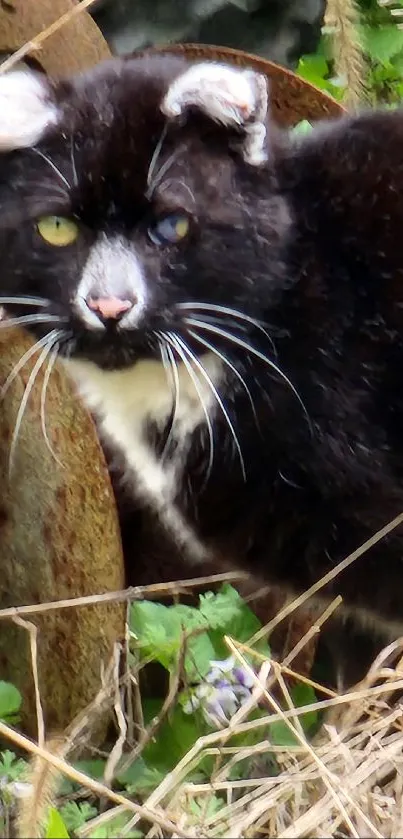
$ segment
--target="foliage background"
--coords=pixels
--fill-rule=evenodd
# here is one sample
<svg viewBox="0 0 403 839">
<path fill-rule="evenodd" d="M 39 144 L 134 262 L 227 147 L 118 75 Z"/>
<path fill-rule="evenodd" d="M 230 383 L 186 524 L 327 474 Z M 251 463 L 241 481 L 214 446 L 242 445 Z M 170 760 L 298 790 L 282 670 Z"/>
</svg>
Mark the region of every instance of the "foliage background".
<svg viewBox="0 0 403 839">
<path fill-rule="evenodd" d="M 384 3 L 380 0 L 360 0 L 356 3 L 351 0 L 328 0 L 325 22 L 317 51 L 300 59 L 297 72 L 306 79 L 348 105 L 354 106 L 362 102 L 373 105 L 397 106 L 403 97 L 403 0 Z"/>
</svg>

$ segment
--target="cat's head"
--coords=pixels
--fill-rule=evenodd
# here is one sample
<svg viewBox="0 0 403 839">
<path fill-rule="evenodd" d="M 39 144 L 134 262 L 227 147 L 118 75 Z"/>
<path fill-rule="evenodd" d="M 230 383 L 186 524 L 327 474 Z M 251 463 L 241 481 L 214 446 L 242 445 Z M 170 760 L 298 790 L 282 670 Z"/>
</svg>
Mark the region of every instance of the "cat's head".
<svg viewBox="0 0 403 839">
<path fill-rule="evenodd" d="M 267 81 L 255 73 L 212 63 L 189 64 L 183 59 L 170 56 L 152 56 L 106 62 L 83 76 L 52 83 L 44 76 L 19 70 L 0 77 L 0 241 L 1 263 L 0 298 L 8 299 L 7 310 L 23 318 L 40 339 L 50 334 L 64 352 L 93 360 L 102 367 L 119 367 L 160 351 L 161 335 L 186 336 L 201 353 L 205 348 L 194 339 L 197 318 L 214 318 L 224 307 L 252 315 L 269 301 L 278 280 L 277 255 L 289 221 L 286 209 L 276 191 L 271 165 L 272 143 L 268 124 Z M 23 295 L 26 302 L 12 302 Z"/>
</svg>

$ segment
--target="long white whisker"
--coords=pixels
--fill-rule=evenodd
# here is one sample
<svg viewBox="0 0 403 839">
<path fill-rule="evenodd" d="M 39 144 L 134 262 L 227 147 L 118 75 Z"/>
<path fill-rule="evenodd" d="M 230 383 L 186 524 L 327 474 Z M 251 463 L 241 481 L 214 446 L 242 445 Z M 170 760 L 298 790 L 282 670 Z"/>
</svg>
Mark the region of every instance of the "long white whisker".
<svg viewBox="0 0 403 839">
<path fill-rule="evenodd" d="M 194 303 L 188 302 L 178 304 L 178 308 L 186 310 L 194 310 L 209 311 L 217 313 L 226 314 L 232 317 L 243 321 L 259 329 L 269 342 L 275 355 L 276 355 L 276 352 L 273 340 L 260 321 L 242 312 L 223 305 L 198 302 Z"/>
<path fill-rule="evenodd" d="M 78 183 L 78 178 L 76 165 L 75 158 L 75 153 L 74 138 L 72 134 L 71 137 L 71 155 L 70 153 L 73 176 L 73 183 L 75 187 L 77 187 L 79 182 Z"/>
<path fill-rule="evenodd" d="M 165 124 L 152 156 L 149 167 L 147 175 L 147 185 L 150 189 L 152 193 L 151 185 L 154 172 L 156 165 L 157 165 L 159 156 L 167 133 L 168 127 L 168 123 Z"/>
<path fill-rule="evenodd" d="M 172 153 L 162 165 L 158 171 L 146 194 L 146 197 L 150 197 L 161 182 L 164 176 L 169 170 L 180 152 L 179 148 Z"/>
<path fill-rule="evenodd" d="M 243 479 L 246 480 L 246 475 L 245 466 L 241 449 L 237 435 L 227 410 L 219 394 L 206 370 L 184 341 L 178 336 L 176 336 L 176 340 L 200 372 L 214 396 L 224 416 L 231 433 L 239 458 Z"/>
<path fill-rule="evenodd" d="M 54 451 L 48 436 L 46 425 L 46 400 L 48 384 L 59 352 L 59 344 L 57 341 L 53 345 L 49 355 L 48 361 L 42 384 L 40 409 L 41 425 L 44 439 L 48 449 L 51 454 L 60 467 L 65 468 Z"/>
<path fill-rule="evenodd" d="M 232 371 L 241 383 L 249 399 L 256 424 L 258 425 L 258 420 L 253 399 L 249 389 L 243 377 L 236 368 L 223 353 L 220 352 L 216 347 L 206 340 L 190 329 L 189 333 L 195 340 L 222 360 Z"/>
<path fill-rule="evenodd" d="M 199 399 L 205 417 L 209 440 L 209 458 L 205 480 L 203 486 L 203 490 L 207 483 L 211 474 L 214 460 L 214 439 L 212 423 L 207 409 L 204 402 L 203 395 L 200 388 L 200 382 L 196 374 L 188 360 L 186 351 L 182 349 L 176 333 L 162 333 L 164 338 L 176 352 L 184 365 L 192 382 Z"/>
<path fill-rule="evenodd" d="M 27 324 L 67 322 L 68 318 L 49 314 L 45 314 L 37 313 L 39 314 L 24 315 L 0 320 L 0 328 L 4 329 L 13 326 L 18 325 L 22 326 Z"/>
<path fill-rule="evenodd" d="M 283 371 L 272 361 L 257 349 L 240 338 L 218 327 L 193 318 L 185 318 L 185 321 L 188 325 L 214 333 L 230 341 L 236 345 L 252 354 L 263 362 L 278 374 L 291 390 L 298 401 L 303 411 L 307 421 L 311 434 L 313 434 L 313 430 L 311 421 L 304 403 L 295 387 Z"/>
<path fill-rule="evenodd" d="M 172 420 L 170 429 L 161 456 L 163 460 L 166 454 L 169 450 L 170 441 L 173 434 L 176 415 L 179 401 L 179 377 L 175 357 L 170 345 L 164 341 L 162 333 L 156 333 L 158 337 L 158 341 L 163 365 L 166 373 L 168 383 L 171 390 L 173 399 L 172 414 Z"/>
<path fill-rule="evenodd" d="M 38 297 L 22 296 L 6 296 L 0 295 L 0 305 L 15 304 L 27 305 L 38 306 L 45 306 L 50 304 L 50 300 L 44 298 Z"/>
<path fill-rule="evenodd" d="M 49 340 L 54 338 L 57 341 L 63 334 L 63 330 L 53 330 L 38 341 L 31 347 L 27 350 L 17 363 L 9 374 L 6 380 L 0 390 L 0 400 L 4 398 L 10 386 L 18 374 L 25 364 L 35 353 L 48 344 Z"/>
<path fill-rule="evenodd" d="M 63 174 L 50 158 L 36 147 L 32 147 L 31 150 L 40 156 L 40 157 L 47 162 L 62 181 L 66 185 L 69 190 L 71 190 L 71 185 Z"/>
<path fill-rule="evenodd" d="M 23 417 L 27 404 L 30 395 L 37 376 L 41 367 L 53 346 L 53 342 L 50 338 L 43 349 L 33 367 L 28 379 L 18 411 L 10 446 L 9 457 L 9 477 L 10 477 L 13 469 L 16 447 Z"/>
</svg>

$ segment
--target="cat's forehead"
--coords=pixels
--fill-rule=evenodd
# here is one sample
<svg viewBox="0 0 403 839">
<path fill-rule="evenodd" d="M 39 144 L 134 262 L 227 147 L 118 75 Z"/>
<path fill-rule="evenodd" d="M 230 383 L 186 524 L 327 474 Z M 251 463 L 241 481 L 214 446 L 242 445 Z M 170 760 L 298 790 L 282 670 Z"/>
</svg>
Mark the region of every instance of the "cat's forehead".
<svg viewBox="0 0 403 839">
<path fill-rule="evenodd" d="M 114 209 L 141 214 L 141 206 L 157 188 L 167 196 L 167 182 L 180 184 L 186 194 L 205 203 L 220 194 L 223 198 L 231 192 L 234 169 L 249 167 L 256 171 L 267 159 L 266 125 L 267 107 L 266 81 L 253 72 L 207 62 L 193 65 L 181 57 L 160 55 L 107 61 L 83 75 L 56 83 L 21 72 L 13 75 L 0 77 L 0 151 L 17 151 L 17 157 L 11 159 L 9 182 L 26 193 L 35 185 L 35 192 L 60 193 L 67 186 L 73 210 L 84 211 L 90 205 L 97 218 L 111 215 Z"/>
<path fill-rule="evenodd" d="M 196 119 L 169 126 L 161 105 L 172 83 L 187 66 L 180 59 L 156 57 L 128 61 L 111 61 L 79 79 L 66 88 L 62 85 L 58 93 L 63 116 L 58 126 L 52 129 L 40 145 L 54 159 L 64 158 L 66 167 L 72 167 L 84 201 L 98 201 L 100 212 L 115 204 L 117 199 L 130 204 L 150 195 L 153 191 L 168 202 L 177 189 L 181 195 L 183 205 L 196 198 L 185 184 L 191 182 L 192 188 L 200 186 L 204 193 L 223 189 L 224 180 L 229 181 L 226 134 L 222 130 Z M 219 142 L 205 145 L 206 131 L 210 138 L 216 133 L 221 140 L 221 155 Z M 217 172 L 217 158 L 220 158 L 220 168 Z"/>
<path fill-rule="evenodd" d="M 69 143 L 74 142 L 74 148 L 83 166 L 89 173 L 93 166 L 102 166 L 104 171 L 118 169 L 125 176 L 125 166 L 135 167 L 139 178 L 145 174 L 155 147 L 161 138 L 166 120 L 161 110 L 161 104 L 172 80 L 183 69 L 181 61 L 164 59 L 160 57 L 131 60 L 115 60 L 99 66 L 94 71 L 76 79 L 68 87 L 62 84 L 57 92 L 61 108 L 62 118 L 53 139 L 55 147 L 59 143 L 67 152 Z"/>
<path fill-rule="evenodd" d="M 109 130 L 115 126 L 121 129 L 127 127 L 137 134 L 139 129 L 146 131 L 158 124 L 162 125 L 165 120 L 161 107 L 164 97 L 173 81 L 186 67 L 186 63 L 176 57 L 146 56 L 142 58 L 126 59 L 114 59 L 97 66 L 91 71 L 79 76 L 67 83 L 61 82 L 56 91 L 57 97 L 63 113 L 63 120 L 66 126 L 74 130 L 82 128 L 88 129 L 92 123 L 99 129 Z"/>
</svg>

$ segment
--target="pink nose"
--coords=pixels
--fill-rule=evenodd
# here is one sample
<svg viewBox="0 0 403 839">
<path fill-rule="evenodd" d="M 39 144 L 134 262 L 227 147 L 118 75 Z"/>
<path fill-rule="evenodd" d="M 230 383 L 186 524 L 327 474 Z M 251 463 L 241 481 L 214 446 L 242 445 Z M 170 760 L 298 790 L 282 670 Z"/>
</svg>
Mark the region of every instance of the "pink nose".
<svg viewBox="0 0 403 839">
<path fill-rule="evenodd" d="M 94 312 L 102 320 L 118 320 L 128 311 L 133 307 L 133 301 L 127 299 L 123 300 L 117 297 L 98 298 L 88 297 L 86 303 L 90 310 Z"/>
</svg>

